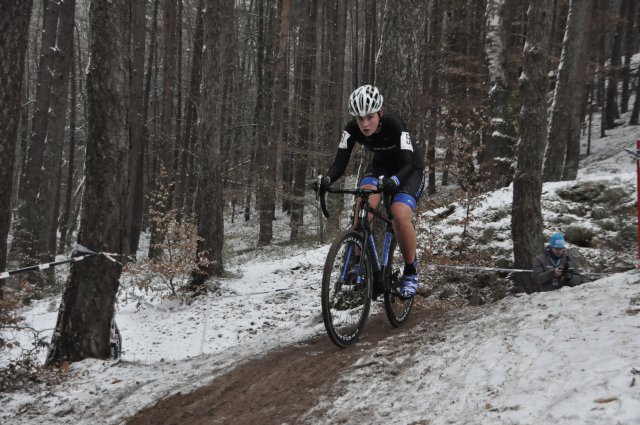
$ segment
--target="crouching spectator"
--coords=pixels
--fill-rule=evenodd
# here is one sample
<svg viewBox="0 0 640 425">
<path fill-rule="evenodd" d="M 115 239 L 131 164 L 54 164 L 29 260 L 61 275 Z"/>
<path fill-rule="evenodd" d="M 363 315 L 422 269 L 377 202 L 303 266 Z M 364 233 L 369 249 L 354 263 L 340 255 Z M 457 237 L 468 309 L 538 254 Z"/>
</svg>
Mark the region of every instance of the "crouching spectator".
<svg viewBox="0 0 640 425">
<path fill-rule="evenodd" d="M 564 237 L 561 233 L 554 233 L 551 237 L 544 253 L 537 256 L 533 262 L 533 273 L 532 277 L 534 285 L 538 292 L 555 290 L 563 286 L 575 286 L 582 283 L 582 278 L 573 259 L 566 252 L 566 247 Z"/>
</svg>

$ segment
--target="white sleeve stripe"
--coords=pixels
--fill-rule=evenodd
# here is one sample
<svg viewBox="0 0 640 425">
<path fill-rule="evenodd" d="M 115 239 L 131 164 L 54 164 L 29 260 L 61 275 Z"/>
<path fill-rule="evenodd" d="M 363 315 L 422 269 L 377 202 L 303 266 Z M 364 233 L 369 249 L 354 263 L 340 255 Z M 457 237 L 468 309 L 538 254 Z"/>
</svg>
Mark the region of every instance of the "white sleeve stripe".
<svg viewBox="0 0 640 425">
<path fill-rule="evenodd" d="M 413 149 L 409 133 L 407 132 L 402 132 L 400 138 L 400 148 L 403 150 L 408 150 L 413 152 Z"/>
<path fill-rule="evenodd" d="M 343 131 L 342 133 L 341 140 L 339 146 L 340 149 L 347 149 L 348 147 L 348 141 L 351 136 L 347 131 Z"/>
</svg>

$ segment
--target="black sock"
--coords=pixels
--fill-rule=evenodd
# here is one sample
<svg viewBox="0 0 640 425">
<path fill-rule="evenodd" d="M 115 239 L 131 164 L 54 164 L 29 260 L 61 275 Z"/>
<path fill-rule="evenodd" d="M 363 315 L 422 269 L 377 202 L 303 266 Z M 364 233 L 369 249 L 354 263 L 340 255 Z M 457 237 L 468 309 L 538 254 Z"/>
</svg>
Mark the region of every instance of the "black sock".
<svg viewBox="0 0 640 425">
<path fill-rule="evenodd" d="M 407 276 L 414 275 L 418 274 L 415 266 L 415 262 L 414 262 L 410 264 L 405 264 L 403 274 Z"/>
</svg>

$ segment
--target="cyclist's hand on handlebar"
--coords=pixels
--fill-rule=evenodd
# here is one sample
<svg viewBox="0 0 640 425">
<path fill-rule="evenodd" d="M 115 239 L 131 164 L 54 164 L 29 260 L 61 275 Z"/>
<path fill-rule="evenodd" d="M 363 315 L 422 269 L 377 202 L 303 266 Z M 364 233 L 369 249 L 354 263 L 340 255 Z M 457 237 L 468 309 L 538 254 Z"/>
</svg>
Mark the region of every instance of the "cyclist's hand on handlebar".
<svg viewBox="0 0 640 425">
<path fill-rule="evenodd" d="M 314 183 L 314 189 L 321 197 L 326 191 L 331 183 L 331 179 L 329 176 L 325 176 L 319 175 Z"/>
<path fill-rule="evenodd" d="M 395 175 L 389 178 L 385 178 L 381 176 L 379 180 L 380 182 L 379 186 L 384 192 L 388 196 L 392 195 L 396 193 L 399 187 L 399 180 Z"/>
</svg>

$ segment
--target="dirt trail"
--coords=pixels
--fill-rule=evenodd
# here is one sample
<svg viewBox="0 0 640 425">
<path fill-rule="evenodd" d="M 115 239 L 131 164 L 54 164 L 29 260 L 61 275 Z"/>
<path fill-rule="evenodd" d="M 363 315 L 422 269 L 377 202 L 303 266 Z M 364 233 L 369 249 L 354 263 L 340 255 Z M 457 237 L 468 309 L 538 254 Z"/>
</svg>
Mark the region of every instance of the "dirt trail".
<svg viewBox="0 0 640 425">
<path fill-rule="evenodd" d="M 403 328 L 395 329 L 388 322 L 384 313 L 369 318 L 364 334 L 355 345 L 346 349 L 338 349 L 325 334 L 296 345 L 281 348 L 262 357 L 251 360 L 219 377 L 210 384 L 187 394 L 179 394 L 163 399 L 153 406 L 140 412 L 130 420 L 129 424 L 156 424 L 160 425 L 175 424 L 270 424 L 299 423 L 297 419 L 315 406 L 320 398 L 330 395 L 334 390 L 333 385 L 339 378 L 342 371 L 375 349 L 378 342 L 438 315 L 417 302 L 409 321 Z"/>
</svg>

